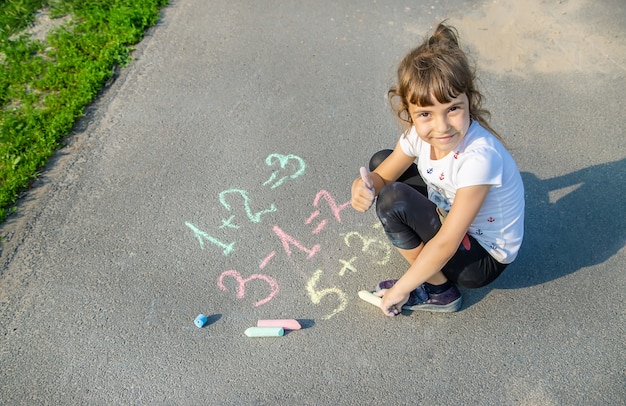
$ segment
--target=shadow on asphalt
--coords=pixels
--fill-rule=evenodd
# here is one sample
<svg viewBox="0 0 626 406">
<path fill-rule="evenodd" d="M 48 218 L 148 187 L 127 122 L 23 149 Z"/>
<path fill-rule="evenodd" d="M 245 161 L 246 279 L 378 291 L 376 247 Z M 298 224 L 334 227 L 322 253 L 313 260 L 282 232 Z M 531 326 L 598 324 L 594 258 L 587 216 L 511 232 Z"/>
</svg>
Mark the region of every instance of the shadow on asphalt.
<svg viewBox="0 0 626 406">
<path fill-rule="evenodd" d="M 301 329 L 307 329 L 312 327 L 315 325 L 315 321 L 312 319 L 297 319 L 297 320 L 301 326 Z M 285 336 L 292 333 L 294 331 L 292 330 L 285 330 L 284 333 Z"/>
<path fill-rule="evenodd" d="M 542 180 L 527 171 L 522 173 L 526 194 L 526 209 L 525 240 L 517 260 L 492 284 L 483 288 L 464 292 L 464 309 L 478 302 L 493 289 L 516 289 L 538 285 L 569 275 L 582 268 L 603 263 L 618 252 L 626 244 L 626 217 L 623 212 L 624 204 L 624 185 L 626 185 L 626 158 L 618 161 L 592 166 L 566 175 Z"/>
</svg>

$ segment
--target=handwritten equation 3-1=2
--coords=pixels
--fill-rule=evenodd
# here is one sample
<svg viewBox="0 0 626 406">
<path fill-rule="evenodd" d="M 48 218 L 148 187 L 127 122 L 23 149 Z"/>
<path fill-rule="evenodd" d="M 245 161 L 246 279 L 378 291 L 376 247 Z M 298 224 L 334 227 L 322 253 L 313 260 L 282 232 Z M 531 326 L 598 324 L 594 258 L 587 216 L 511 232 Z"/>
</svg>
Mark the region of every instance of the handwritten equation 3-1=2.
<svg viewBox="0 0 626 406">
<path fill-rule="evenodd" d="M 234 214 L 222 220 L 218 228 L 237 230 L 248 222 L 259 223 L 270 214 L 278 210 L 274 203 L 261 210 L 253 211 L 250 197 L 247 191 L 242 189 L 228 189 L 219 193 L 219 202 L 229 212 L 233 211 L 232 201 L 242 204 L 247 217 L 242 223 Z M 333 196 L 327 190 L 319 190 L 312 200 L 313 211 L 304 221 L 304 225 L 311 225 L 312 229 L 311 234 L 318 235 L 334 220 L 340 225 L 342 221 L 341 212 L 350 206 L 350 201 L 338 205 Z M 272 175 L 262 184 L 273 189 L 282 186 L 286 181 L 295 179 L 305 174 L 306 166 L 304 159 L 292 154 L 285 155 L 273 153 L 265 159 L 265 164 L 274 169 Z M 246 286 L 250 281 L 259 280 L 268 284 L 270 293 L 254 303 L 255 308 L 272 300 L 280 292 L 280 284 L 275 278 L 265 273 L 256 273 L 246 277 L 232 268 L 221 273 L 217 279 L 217 287 L 224 292 L 229 291 L 223 280 L 233 278 L 237 284 L 235 295 L 240 300 L 246 295 Z M 317 269 L 309 278 L 306 284 L 306 291 L 313 304 L 320 305 L 326 296 L 335 296 L 337 304 L 330 313 L 326 314 L 323 318 L 328 319 L 346 309 L 348 301 L 346 294 L 336 286 L 322 287 L 323 269 Z M 390 260 L 392 249 L 386 239 L 365 236 L 356 231 L 351 231 L 343 235 L 343 242 L 347 247 L 354 248 L 357 243 L 362 254 L 375 256 L 375 264 L 384 265 Z M 323 247 L 319 244 L 307 247 L 282 227 L 275 224 L 271 226 L 271 232 L 282 247 L 282 252 L 291 258 L 295 249 L 305 254 L 307 261 L 317 255 Z M 223 241 L 191 222 L 185 222 L 202 249 L 210 245 L 221 251 L 222 255 L 227 256 L 236 250 L 236 241 Z M 352 274 L 357 272 L 355 263 L 359 257 L 354 255 L 349 259 L 338 259 L 338 276 L 344 276 L 349 270 Z M 278 254 L 276 250 L 272 250 L 260 259 L 259 269 L 265 271 L 272 260 Z M 321 209 L 329 209 L 330 213 L 328 218 L 324 218 Z"/>
</svg>

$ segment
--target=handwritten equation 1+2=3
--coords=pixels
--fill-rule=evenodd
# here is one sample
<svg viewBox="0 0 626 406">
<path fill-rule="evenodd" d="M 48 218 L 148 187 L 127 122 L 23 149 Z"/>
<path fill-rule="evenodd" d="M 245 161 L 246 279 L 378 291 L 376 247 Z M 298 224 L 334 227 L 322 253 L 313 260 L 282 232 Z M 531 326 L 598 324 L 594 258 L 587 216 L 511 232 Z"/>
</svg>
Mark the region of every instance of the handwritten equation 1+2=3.
<svg viewBox="0 0 626 406">
<path fill-rule="evenodd" d="M 286 181 L 296 179 L 305 173 L 306 165 L 303 159 L 295 155 L 270 154 L 265 161 L 266 165 L 276 168 L 263 185 L 274 189 L 283 185 Z M 257 279 L 266 282 L 270 290 L 268 295 L 254 303 L 255 308 L 272 300 L 280 291 L 279 282 L 273 277 L 263 273 L 257 273 L 245 277 L 235 270 L 226 270 L 220 274 L 217 280 L 217 287 L 223 291 L 229 290 L 224 283 L 225 278 L 234 278 L 237 283 L 236 297 L 241 300 L 246 294 L 246 283 Z M 331 217 L 341 224 L 341 212 L 350 206 L 350 201 L 338 205 L 332 195 L 327 190 L 319 190 L 315 196 L 312 205 L 314 209 L 310 216 L 304 221 L 305 226 L 315 224 L 311 234 L 316 235 L 326 228 L 329 222 L 328 218 L 318 219 L 321 214 L 320 207 L 323 203 L 330 209 Z M 344 235 L 343 241 L 346 246 L 352 248 L 357 241 L 362 253 L 376 255 L 376 264 L 383 265 L 389 262 L 392 250 L 390 244 L 384 239 L 364 236 L 356 231 L 350 231 Z M 323 298 L 329 295 L 335 295 L 338 305 L 322 318 L 328 319 L 344 310 L 348 302 L 345 292 L 335 286 L 319 289 L 318 285 L 324 271 L 318 268 L 306 282 L 306 291 L 313 304 L 320 305 Z M 260 223 L 264 216 L 277 211 L 276 206 L 272 203 L 269 207 L 259 211 L 252 211 L 249 193 L 242 189 L 228 189 L 219 193 L 219 202 L 229 212 L 233 209 L 229 201 L 233 201 L 232 196 L 240 196 L 243 200 L 243 208 L 250 223 Z M 305 253 L 308 261 L 320 252 L 321 244 L 316 244 L 309 248 L 277 225 L 273 225 L 270 230 L 281 244 L 284 252 L 291 258 L 293 248 Z M 225 257 L 235 251 L 235 241 L 225 242 L 213 236 L 191 222 L 185 222 L 202 249 L 206 247 L 207 243 L 220 250 Z M 337 275 L 344 276 L 347 271 L 358 272 L 354 263 L 359 257 L 354 255 L 349 260 L 339 259 L 341 267 Z M 237 230 L 242 226 L 234 223 L 235 215 L 221 220 L 220 229 L 227 228 Z M 277 254 L 274 249 L 261 260 L 259 267 L 263 271 Z"/>
</svg>

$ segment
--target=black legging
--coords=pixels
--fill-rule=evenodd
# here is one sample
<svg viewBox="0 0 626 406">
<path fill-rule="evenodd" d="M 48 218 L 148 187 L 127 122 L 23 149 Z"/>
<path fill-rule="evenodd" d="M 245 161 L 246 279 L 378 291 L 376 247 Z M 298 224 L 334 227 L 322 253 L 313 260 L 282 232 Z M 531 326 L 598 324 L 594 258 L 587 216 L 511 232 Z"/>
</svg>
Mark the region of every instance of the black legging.
<svg viewBox="0 0 626 406">
<path fill-rule="evenodd" d="M 436 209 L 436 205 L 427 198 L 427 188 L 417 169 L 416 165 L 412 164 L 410 168 L 395 182 L 388 184 L 379 193 L 376 206 L 377 214 L 390 241 L 393 245 L 401 249 L 407 250 L 415 248 L 423 242 L 427 242 L 434 237 L 441 227 L 440 219 Z M 473 237 L 469 236 L 469 250 L 461 244 L 454 255 L 442 269 L 443 274 L 450 280 L 460 286 L 468 288 L 477 288 L 487 285 L 497 278 L 508 265 L 497 262 Z M 392 150 L 381 150 L 370 159 L 370 171 L 375 170 L 382 161 L 391 154 Z"/>
</svg>

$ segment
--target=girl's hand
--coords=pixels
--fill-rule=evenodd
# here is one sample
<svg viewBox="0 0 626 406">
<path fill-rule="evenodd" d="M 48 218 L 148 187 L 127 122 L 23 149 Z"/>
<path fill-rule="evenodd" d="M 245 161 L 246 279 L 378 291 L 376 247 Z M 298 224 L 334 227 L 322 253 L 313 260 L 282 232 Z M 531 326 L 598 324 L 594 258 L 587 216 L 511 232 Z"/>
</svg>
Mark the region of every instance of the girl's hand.
<svg viewBox="0 0 626 406">
<path fill-rule="evenodd" d="M 365 167 L 361 167 L 360 170 L 361 177 L 354 181 L 352 187 L 352 196 L 351 201 L 352 207 L 358 211 L 363 212 L 367 211 L 372 205 L 375 199 L 375 193 L 374 184 L 370 176 L 369 172 Z"/>
<path fill-rule="evenodd" d="M 403 295 L 395 293 L 393 288 L 389 289 L 383 289 L 373 294 L 382 298 L 380 307 L 384 314 L 391 317 L 400 314 L 404 305 L 408 301 L 410 294 Z"/>
</svg>

